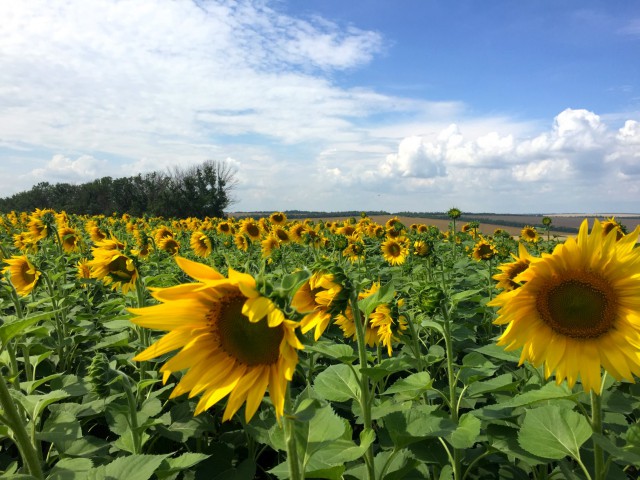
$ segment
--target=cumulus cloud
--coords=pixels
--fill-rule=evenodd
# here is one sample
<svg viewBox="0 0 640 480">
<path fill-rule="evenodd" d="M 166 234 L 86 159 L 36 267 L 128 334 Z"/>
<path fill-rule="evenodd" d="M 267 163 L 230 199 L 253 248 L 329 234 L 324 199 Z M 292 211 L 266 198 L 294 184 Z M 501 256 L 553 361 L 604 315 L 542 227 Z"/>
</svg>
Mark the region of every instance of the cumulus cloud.
<svg viewBox="0 0 640 480">
<path fill-rule="evenodd" d="M 29 177 L 54 183 L 60 182 L 69 183 L 81 183 L 90 181 L 104 174 L 106 177 L 108 162 L 97 159 L 89 155 L 83 155 L 74 160 L 57 153 L 43 168 L 36 168 L 29 173 Z"/>
</svg>

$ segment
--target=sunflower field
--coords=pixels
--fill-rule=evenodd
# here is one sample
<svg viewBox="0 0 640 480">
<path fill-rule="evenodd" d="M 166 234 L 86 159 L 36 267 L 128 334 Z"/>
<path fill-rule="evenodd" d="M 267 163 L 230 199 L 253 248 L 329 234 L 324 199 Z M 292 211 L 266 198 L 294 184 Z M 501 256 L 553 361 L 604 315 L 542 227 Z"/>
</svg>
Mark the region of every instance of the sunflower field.
<svg viewBox="0 0 640 480">
<path fill-rule="evenodd" d="M 634 382 L 640 371 L 640 249 L 636 248 L 640 228 L 628 234 L 615 219 L 583 223 L 577 236 L 560 239 L 537 229 L 525 226 L 518 239 L 503 231 L 481 232 L 478 224 L 460 225 L 460 211 L 452 207 L 447 231 L 424 224 L 405 225 L 396 217 L 381 225 L 364 215 L 344 221 L 290 220 L 280 211 L 263 218 L 200 218 L 176 219 L 122 216 L 82 216 L 47 210 L 0 215 L 0 478 L 23 479 L 337 479 L 638 479 L 640 464 L 640 388 Z"/>
</svg>

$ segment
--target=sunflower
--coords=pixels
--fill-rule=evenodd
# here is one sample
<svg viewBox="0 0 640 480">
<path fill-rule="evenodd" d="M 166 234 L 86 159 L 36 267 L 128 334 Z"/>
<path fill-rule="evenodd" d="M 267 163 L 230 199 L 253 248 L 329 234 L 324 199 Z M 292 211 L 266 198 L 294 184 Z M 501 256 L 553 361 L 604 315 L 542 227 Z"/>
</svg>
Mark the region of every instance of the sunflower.
<svg viewBox="0 0 640 480">
<path fill-rule="evenodd" d="M 269 220 L 272 224 L 277 225 L 283 225 L 286 223 L 287 219 L 286 215 L 282 212 L 274 212 L 269 216 Z"/>
<path fill-rule="evenodd" d="M 503 273 L 495 274 L 492 278 L 498 281 L 497 288 L 509 291 L 518 288 L 520 285 L 514 281 L 514 278 L 527 269 L 529 266 L 533 257 L 529 254 L 524 244 L 520 243 L 518 256 L 511 254 L 514 260 L 514 262 L 504 263 L 497 268 Z"/>
<path fill-rule="evenodd" d="M 155 243 L 159 245 L 161 241 L 165 238 L 169 237 L 173 238 L 174 236 L 173 232 L 166 226 L 162 225 L 156 229 L 154 233 L 154 237 Z"/>
<path fill-rule="evenodd" d="M 83 258 L 77 264 L 77 278 L 82 281 L 87 280 L 91 278 L 91 269 L 88 263 L 88 260 Z"/>
<path fill-rule="evenodd" d="M 63 250 L 66 252 L 72 252 L 78 249 L 79 245 L 80 239 L 77 232 L 73 228 L 67 227 L 63 227 L 59 230 L 59 234 L 62 245 Z"/>
<path fill-rule="evenodd" d="M 3 269 L 3 273 L 9 272 L 10 276 L 10 281 L 19 296 L 26 296 L 32 291 L 41 275 L 41 272 L 37 270 L 25 255 L 21 256 L 13 256 L 10 258 L 4 260 L 4 262 L 9 265 Z"/>
<path fill-rule="evenodd" d="M 619 240 L 625 234 L 625 230 L 623 225 L 614 218 L 616 217 L 611 217 L 606 219 L 606 220 L 602 222 L 603 235 L 607 235 L 610 231 L 615 230 L 616 232 L 616 238 Z"/>
<path fill-rule="evenodd" d="M 392 352 L 391 342 L 397 340 L 396 333 L 407 328 L 406 320 L 401 316 L 398 317 L 398 321 L 396 323 L 391 316 L 391 307 L 387 304 L 379 304 L 370 315 L 366 323 L 365 336 L 365 342 L 370 348 L 381 343 L 386 346 L 390 356 Z M 345 308 L 344 313 L 336 315 L 335 323 L 342 329 L 345 338 L 354 338 L 356 335 L 356 328 L 354 320 L 353 312 L 350 305 Z M 375 281 L 369 289 L 359 293 L 358 298 L 360 300 L 369 297 L 378 291 L 380 287 L 380 283 Z M 398 301 L 398 305 L 401 305 L 402 301 Z"/>
<path fill-rule="evenodd" d="M 28 224 L 29 232 L 32 242 L 36 242 L 43 239 L 47 238 L 50 232 L 49 226 L 39 217 L 33 217 Z"/>
<path fill-rule="evenodd" d="M 493 258 L 498 253 L 494 245 L 489 242 L 480 236 L 480 240 L 475 245 L 471 255 L 473 259 L 478 261 L 485 260 L 489 260 Z"/>
<path fill-rule="evenodd" d="M 304 233 L 307 231 L 308 227 L 303 223 L 297 222 L 290 227 L 289 232 L 292 241 L 296 243 L 302 243 Z"/>
<path fill-rule="evenodd" d="M 92 252 L 94 258 L 87 263 L 91 271 L 90 277 L 101 280 L 106 285 L 110 285 L 114 290 L 120 287 L 125 295 L 135 283 L 138 277 L 138 272 L 133 260 L 126 255 L 118 248 L 109 248 L 93 247 Z M 108 245 L 108 239 L 104 241 Z"/>
<path fill-rule="evenodd" d="M 283 244 L 285 243 L 289 243 L 291 239 L 288 232 L 284 229 L 284 228 L 277 226 L 272 229 L 271 234 L 273 236 L 278 239 L 279 242 Z"/>
<path fill-rule="evenodd" d="M 381 249 L 385 260 L 392 265 L 400 265 L 404 263 L 409 253 L 408 247 L 404 237 L 400 237 L 398 238 L 387 238 L 381 245 Z"/>
<path fill-rule="evenodd" d="M 361 239 L 356 233 L 348 238 L 348 243 L 345 249 L 343 250 L 342 255 L 348 258 L 351 263 L 354 263 L 360 260 L 363 260 L 365 255 L 365 246 Z"/>
<path fill-rule="evenodd" d="M 270 234 L 261 242 L 262 250 L 262 257 L 265 258 L 270 257 L 274 249 L 280 248 L 280 243 L 277 237 Z"/>
<path fill-rule="evenodd" d="M 245 252 L 248 250 L 249 246 L 249 241 L 248 241 L 246 236 L 242 234 L 239 233 L 234 236 L 234 243 L 237 249 L 241 251 Z"/>
<path fill-rule="evenodd" d="M 33 242 L 29 232 L 21 232 L 13 235 L 14 242 L 14 246 L 19 250 L 23 252 L 30 250 L 37 250 L 37 244 Z"/>
<path fill-rule="evenodd" d="M 303 318 L 300 323 L 302 333 L 305 333 L 315 327 L 314 338 L 316 342 L 326 329 L 332 317 L 331 308 L 338 295 L 342 290 L 342 286 L 334 281 L 334 277 L 331 273 L 316 272 L 297 290 L 292 299 L 291 306 L 300 313 L 306 314 Z"/>
<path fill-rule="evenodd" d="M 211 254 L 212 250 L 212 246 L 211 241 L 208 236 L 201 231 L 197 230 L 191 234 L 190 241 L 190 245 L 195 254 L 200 257 L 206 258 Z"/>
<path fill-rule="evenodd" d="M 248 236 L 251 241 L 255 241 L 260 240 L 263 231 L 258 222 L 251 218 L 249 218 L 242 221 L 240 228 L 240 232 Z"/>
<path fill-rule="evenodd" d="M 179 242 L 171 236 L 168 236 L 161 239 L 158 243 L 158 249 L 165 251 L 171 255 L 175 255 L 179 252 L 180 246 Z"/>
<path fill-rule="evenodd" d="M 235 232 L 235 230 L 231 223 L 227 221 L 223 221 L 218 224 L 216 228 L 217 232 L 224 235 L 233 235 Z"/>
<path fill-rule="evenodd" d="M 154 306 L 129 310 L 136 316 L 131 321 L 142 327 L 168 331 L 163 337 L 135 357 L 136 361 L 150 360 L 179 349 L 177 353 L 160 368 L 165 383 L 173 371 L 187 370 L 171 393 L 172 398 L 188 392 L 189 398 L 202 393 L 195 410 L 196 415 L 208 409 L 229 395 L 222 421 L 228 420 L 245 404 L 245 419 L 248 423 L 259 407 L 267 388 L 278 420 L 283 416 L 287 384 L 292 379 L 298 360 L 297 350 L 304 348 L 294 333 L 297 323 L 288 320 L 272 301 L 261 295 L 252 276 L 230 269 L 227 279 L 211 267 L 176 256 L 177 265 L 197 282 L 156 289 L 151 294 L 162 303 Z"/>
<path fill-rule="evenodd" d="M 430 242 L 427 242 L 423 240 L 416 240 L 413 245 L 413 249 L 414 255 L 422 257 L 426 257 L 432 252 L 433 248 Z"/>
<path fill-rule="evenodd" d="M 527 242 L 534 243 L 539 241 L 540 237 L 535 227 L 529 226 L 525 226 L 521 231 L 520 235 L 520 239 Z"/>
<path fill-rule="evenodd" d="M 513 279 L 521 287 L 500 294 L 488 305 L 500 307 L 495 323 L 508 326 L 497 343 L 509 350 L 522 349 L 520 364 L 527 360 L 535 366 L 544 365 L 545 378 L 555 372 L 556 382 L 560 383 L 566 378 L 569 386 L 573 387 L 579 376 L 585 391 L 591 390 L 600 394 L 602 366 L 617 380 L 626 379 L 633 382 L 633 375 L 640 375 L 640 302 L 637 293 L 640 289 L 640 250 L 634 248 L 638 238 L 639 229 L 617 241 L 615 230 L 603 237 L 601 223 L 595 220 L 590 234 L 587 219 L 582 223 L 577 237 L 569 237 L 564 244 L 556 246 L 552 254 L 543 254 L 542 258 L 531 258 L 529 267 Z"/>
</svg>

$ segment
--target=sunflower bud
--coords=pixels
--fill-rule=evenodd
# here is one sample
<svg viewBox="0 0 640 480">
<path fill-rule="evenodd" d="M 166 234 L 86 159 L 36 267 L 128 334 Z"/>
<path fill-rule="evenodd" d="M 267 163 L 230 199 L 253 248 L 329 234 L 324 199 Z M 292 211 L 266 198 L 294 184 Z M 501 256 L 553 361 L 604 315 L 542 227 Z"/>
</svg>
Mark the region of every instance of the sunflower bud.
<svg viewBox="0 0 640 480">
<path fill-rule="evenodd" d="M 93 359 L 88 371 L 89 379 L 95 393 L 101 398 L 105 398 L 109 395 L 110 391 L 109 385 L 115 376 L 109 365 L 109 361 L 107 357 L 104 353 L 98 353 Z"/>
</svg>

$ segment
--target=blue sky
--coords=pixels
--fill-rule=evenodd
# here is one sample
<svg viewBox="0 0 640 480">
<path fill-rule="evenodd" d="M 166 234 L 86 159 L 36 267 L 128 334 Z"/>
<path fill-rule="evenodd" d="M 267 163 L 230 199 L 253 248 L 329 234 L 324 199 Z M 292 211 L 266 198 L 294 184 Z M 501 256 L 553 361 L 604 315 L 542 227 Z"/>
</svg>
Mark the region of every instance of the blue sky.
<svg viewBox="0 0 640 480">
<path fill-rule="evenodd" d="M 0 182 L 2 195 L 10 195 L 42 181 L 80 183 L 104 176 L 117 177 L 196 164 L 211 159 L 227 162 L 237 173 L 234 211 L 305 209 L 328 210 L 442 211 L 454 206 L 470 212 L 539 213 L 640 212 L 640 5 L 636 2 L 572 1 L 492 1 L 366 0 L 268 1 L 69 0 L 64 2 L 34 1 L 0 3 Z"/>
</svg>

